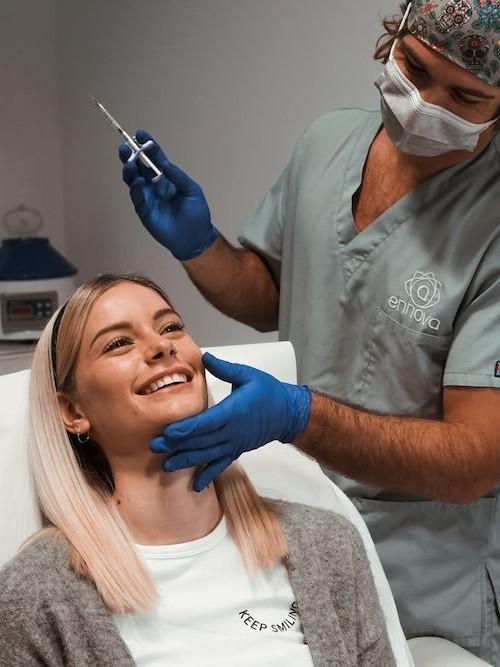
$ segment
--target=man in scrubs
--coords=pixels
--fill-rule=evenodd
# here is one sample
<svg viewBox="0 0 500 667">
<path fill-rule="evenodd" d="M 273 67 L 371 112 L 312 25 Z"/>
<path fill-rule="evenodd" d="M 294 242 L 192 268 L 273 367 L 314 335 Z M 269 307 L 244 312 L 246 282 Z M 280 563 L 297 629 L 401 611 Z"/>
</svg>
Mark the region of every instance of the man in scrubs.
<svg viewBox="0 0 500 667">
<path fill-rule="evenodd" d="M 223 312 L 264 332 L 279 327 L 280 338 L 291 340 L 297 353 L 300 387 L 292 387 L 252 368 L 230 364 L 206 355 L 205 366 L 234 385 L 230 398 L 198 416 L 170 426 L 150 445 L 155 452 L 168 452 L 165 470 L 207 464 L 195 482 L 198 491 L 240 454 L 275 439 L 293 443 L 322 464 L 326 472 L 355 502 L 370 529 L 393 590 L 406 636 L 433 635 L 445 637 L 500 666 L 500 624 L 497 601 L 500 590 L 500 343 L 500 69 L 500 0 L 416 0 L 390 29 L 387 45 L 382 51 L 385 67 L 376 83 L 381 95 L 381 112 L 346 110 L 328 114 L 313 124 L 298 142 L 288 166 L 241 232 L 242 249 L 231 246 L 214 227 L 201 188 L 167 158 L 143 130 L 136 136 L 165 175 L 157 184 L 124 145 L 120 149 L 126 182 L 139 217 L 154 237 L 175 254 L 206 298 Z"/>
</svg>

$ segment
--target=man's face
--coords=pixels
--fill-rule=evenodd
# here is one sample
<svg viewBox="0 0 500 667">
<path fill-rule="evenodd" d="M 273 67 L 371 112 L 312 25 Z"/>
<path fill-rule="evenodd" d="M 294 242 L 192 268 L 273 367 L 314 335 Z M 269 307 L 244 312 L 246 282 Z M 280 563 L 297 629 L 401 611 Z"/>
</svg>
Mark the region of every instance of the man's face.
<svg viewBox="0 0 500 667">
<path fill-rule="evenodd" d="M 469 72 L 449 60 L 435 51 L 412 35 L 407 35 L 397 41 L 394 56 L 400 68 L 407 77 L 419 90 L 422 97 L 425 101 L 442 107 L 470 122 L 477 123 L 485 123 L 500 115 L 500 89 L 484 82 Z"/>
</svg>

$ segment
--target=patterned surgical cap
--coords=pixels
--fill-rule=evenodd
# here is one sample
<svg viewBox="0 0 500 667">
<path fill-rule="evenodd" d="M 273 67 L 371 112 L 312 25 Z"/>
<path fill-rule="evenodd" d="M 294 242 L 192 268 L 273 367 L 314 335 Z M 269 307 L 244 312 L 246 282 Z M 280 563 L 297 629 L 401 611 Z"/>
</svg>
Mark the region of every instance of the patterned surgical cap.
<svg viewBox="0 0 500 667">
<path fill-rule="evenodd" d="M 478 77 L 488 84 L 500 87 L 500 0 L 413 0 L 408 20 L 408 30 L 416 37 L 447 58 Z"/>
</svg>

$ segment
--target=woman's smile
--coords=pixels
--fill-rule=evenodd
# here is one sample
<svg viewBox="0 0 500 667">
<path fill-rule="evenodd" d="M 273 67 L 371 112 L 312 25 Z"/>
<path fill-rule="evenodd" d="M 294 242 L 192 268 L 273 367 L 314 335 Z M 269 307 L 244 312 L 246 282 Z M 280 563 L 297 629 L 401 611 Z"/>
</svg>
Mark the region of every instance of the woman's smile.
<svg viewBox="0 0 500 667">
<path fill-rule="evenodd" d="M 166 393 L 172 393 L 177 391 L 181 391 L 189 388 L 189 381 L 184 382 L 167 384 L 160 387 L 154 390 L 146 391 L 143 395 L 150 397 Z"/>
<path fill-rule="evenodd" d="M 193 375 L 192 371 L 185 366 L 176 365 L 176 366 L 161 370 L 156 373 L 145 382 L 141 384 L 140 388 L 136 392 L 140 394 L 149 394 L 155 392 L 161 388 L 172 385 L 183 384 L 191 382 Z"/>
</svg>

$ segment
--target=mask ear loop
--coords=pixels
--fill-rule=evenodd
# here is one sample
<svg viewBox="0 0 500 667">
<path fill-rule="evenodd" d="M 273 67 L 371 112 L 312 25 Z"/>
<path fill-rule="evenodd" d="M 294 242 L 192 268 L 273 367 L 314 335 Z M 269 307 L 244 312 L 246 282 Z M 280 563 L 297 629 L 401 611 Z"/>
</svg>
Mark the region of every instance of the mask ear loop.
<svg viewBox="0 0 500 667">
<path fill-rule="evenodd" d="M 391 49 L 389 56 L 392 60 L 396 45 L 399 39 L 399 35 L 400 35 L 404 28 L 410 13 L 412 6 L 412 2 L 409 2 L 407 6 L 402 20 L 400 24 L 394 40 Z"/>
<path fill-rule="evenodd" d="M 409 2 L 405 11 L 404 15 L 397 32 L 397 37 L 401 33 L 404 27 L 407 20 L 412 7 L 412 2 Z"/>
</svg>

